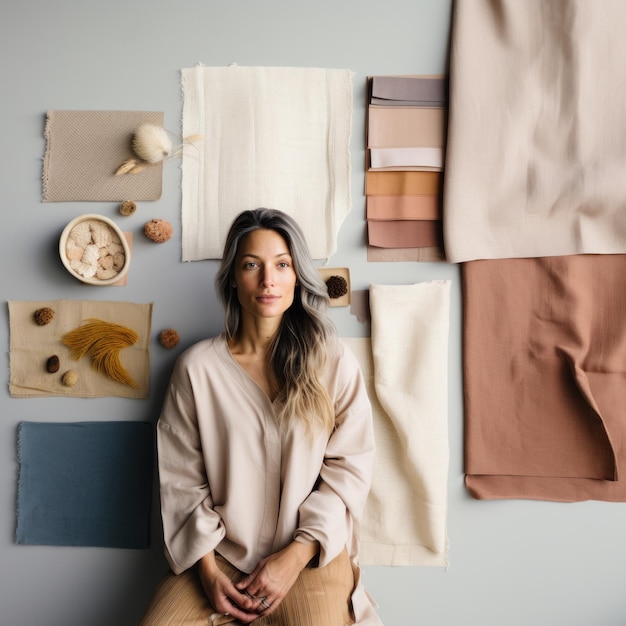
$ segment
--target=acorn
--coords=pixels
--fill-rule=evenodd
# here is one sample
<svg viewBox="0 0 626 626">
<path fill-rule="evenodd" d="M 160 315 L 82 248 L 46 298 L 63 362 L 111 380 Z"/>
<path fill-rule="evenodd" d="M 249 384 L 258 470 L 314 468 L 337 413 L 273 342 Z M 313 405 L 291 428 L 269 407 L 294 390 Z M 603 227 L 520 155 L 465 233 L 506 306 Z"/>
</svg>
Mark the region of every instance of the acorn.
<svg viewBox="0 0 626 626">
<path fill-rule="evenodd" d="M 60 361 L 58 355 L 52 355 L 47 359 L 46 366 L 46 370 L 50 373 L 55 373 L 59 371 L 60 365 Z"/>
</svg>

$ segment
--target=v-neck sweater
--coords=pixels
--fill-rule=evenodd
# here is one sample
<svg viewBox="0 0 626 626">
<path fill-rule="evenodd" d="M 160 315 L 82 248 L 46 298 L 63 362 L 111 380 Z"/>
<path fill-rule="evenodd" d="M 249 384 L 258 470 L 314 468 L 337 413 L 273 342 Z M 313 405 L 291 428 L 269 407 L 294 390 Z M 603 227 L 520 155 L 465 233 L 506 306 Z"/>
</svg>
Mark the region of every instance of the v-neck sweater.
<svg viewBox="0 0 626 626">
<path fill-rule="evenodd" d="M 371 406 L 357 360 L 340 340 L 330 342 L 322 379 L 335 409 L 335 426 L 331 433 L 309 434 L 299 416 L 292 416 L 281 430 L 278 425 L 276 405 L 231 355 L 224 334 L 197 343 L 182 354 L 176 362 L 157 427 L 161 503 L 166 557 L 174 573 L 185 571 L 210 551 L 215 550 L 241 571 L 250 572 L 260 560 L 288 545 L 292 540 L 320 542 L 319 566 L 325 566 L 346 547 L 358 577 L 358 527 L 370 486 L 374 451 Z M 354 595 L 353 602 L 356 614 L 362 601 Z"/>
</svg>

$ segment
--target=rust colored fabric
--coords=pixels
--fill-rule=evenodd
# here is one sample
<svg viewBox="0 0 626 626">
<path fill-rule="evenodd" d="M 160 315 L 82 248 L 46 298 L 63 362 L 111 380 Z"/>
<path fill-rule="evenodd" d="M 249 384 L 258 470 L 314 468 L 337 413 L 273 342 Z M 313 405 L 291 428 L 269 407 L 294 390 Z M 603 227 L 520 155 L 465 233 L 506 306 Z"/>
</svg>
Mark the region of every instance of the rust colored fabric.
<svg viewBox="0 0 626 626">
<path fill-rule="evenodd" d="M 389 248 L 433 247 L 442 245 L 442 234 L 441 221 L 435 220 L 417 220 L 413 221 L 371 221 L 367 222 L 368 234 L 368 245 L 376 247 Z"/>
<path fill-rule="evenodd" d="M 404 171 L 390 171 L 378 172 L 366 171 L 366 195 L 436 195 L 440 193 L 442 181 L 442 174 L 438 172 Z"/>
<path fill-rule="evenodd" d="M 474 497 L 487 499 L 516 498 L 562 501 L 598 500 L 626 501 L 626 255 L 573 255 L 530 259 L 479 260 L 463 264 L 466 487 Z"/>
<path fill-rule="evenodd" d="M 347 552 L 343 552 L 323 568 L 305 568 L 279 607 L 273 614 L 255 620 L 252 626 L 333 626 L 355 624 L 350 612 L 349 600 L 354 584 L 353 574 Z M 158 588 L 141 622 L 140 626 L 198 626 L 230 624 L 236 625 L 242 623 L 230 616 L 216 613 L 203 590 L 194 567 L 177 576 L 169 572 Z M 239 580 L 244 575 L 217 554 L 218 567 L 233 580 Z"/>
</svg>

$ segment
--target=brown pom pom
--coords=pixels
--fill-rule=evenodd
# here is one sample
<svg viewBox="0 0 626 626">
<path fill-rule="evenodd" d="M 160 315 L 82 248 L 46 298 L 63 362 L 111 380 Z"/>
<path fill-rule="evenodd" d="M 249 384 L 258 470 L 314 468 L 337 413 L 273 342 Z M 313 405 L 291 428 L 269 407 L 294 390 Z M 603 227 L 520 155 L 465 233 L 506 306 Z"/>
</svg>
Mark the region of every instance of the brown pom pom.
<svg viewBox="0 0 626 626">
<path fill-rule="evenodd" d="M 129 216 L 133 214 L 136 210 L 136 206 L 135 202 L 128 200 L 121 202 L 119 210 L 122 216 Z"/>
<path fill-rule="evenodd" d="M 54 317 L 54 310 L 48 307 L 44 307 L 39 309 L 34 312 L 34 316 L 35 322 L 39 325 L 46 325 L 51 322 Z"/>
<path fill-rule="evenodd" d="M 343 296 L 347 293 L 347 281 L 341 276 L 334 275 L 330 277 L 326 282 L 329 298 L 334 299 L 339 298 Z"/>
<path fill-rule="evenodd" d="M 175 330 L 170 328 L 162 331 L 159 336 L 159 341 L 161 345 L 168 349 L 171 349 L 177 346 L 180 340 L 179 333 Z"/>
<path fill-rule="evenodd" d="M 171 238 L 173 231 L 171 224 L 166 220 L 162 219 L 152 219 L 144 225 L 144 232 L 147 237 L 156 243 L 160 243 L 168 241 Z"/>
</svg>

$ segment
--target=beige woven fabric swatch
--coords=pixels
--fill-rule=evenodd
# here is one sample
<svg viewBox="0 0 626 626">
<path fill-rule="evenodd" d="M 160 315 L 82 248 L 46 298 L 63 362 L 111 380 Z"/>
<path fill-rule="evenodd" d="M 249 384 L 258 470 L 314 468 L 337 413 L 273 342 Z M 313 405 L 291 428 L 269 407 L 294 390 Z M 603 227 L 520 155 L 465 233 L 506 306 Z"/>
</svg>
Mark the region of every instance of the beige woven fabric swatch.
<svg viewBox="0 0 626 626">
<path fill-rule="evenodd" d="M 53 301 L 9 301 L 10 343 L 9 347 L 10 369 L 9 392 L 14 397 L 64 396 L 85 397 L 102 397 L 113 396 L 133 398 L 147 398 L 149 390 L 150 370 L 150 344 L 152 304 L 139 304 L 117 301 L 57 300 Z M 120 354 L 121 363 L 138 384 L 137 389 L 115 381 L 93 369 L 88 355 L 77 361 L 71 359 L 69 349 L 60 341 L 64 334 L 77 328 L 88 318 L 95 318 L 129 327 L 138 333 L 139 339 L 137 343 L 122 350 Z M 42 307 L 52 308 L 55 312 L 53 320 L 47 325 L 40 326 L 34 321 L 33 312 Z M 67 370 L 74 370 L 78 375 L 78 381 L 74 387 L 65 387 L 60 380 Z M 46 370 L 47 358 L 56 354 L 61 362 L 59 372 L 52 374 Z"/>
<path fill-rule="evenodd" d="M 141 173 L 115 176 L 115 172 L 124 161 L 133 156 L 131 141 L 134 130 L 143 122 L 163 126 L 164 116 L 163 112 L 117 111 L 94 111 L 48 110 L 45 129 L 46 147 L 43 163 L 43 191 L 42 198 L 44 202 L 75 201 L 121 201 L 125 200 L 146 201 L 159 199 L 162 192 L 162 163 L 148 166 Z"/>
</svg>

